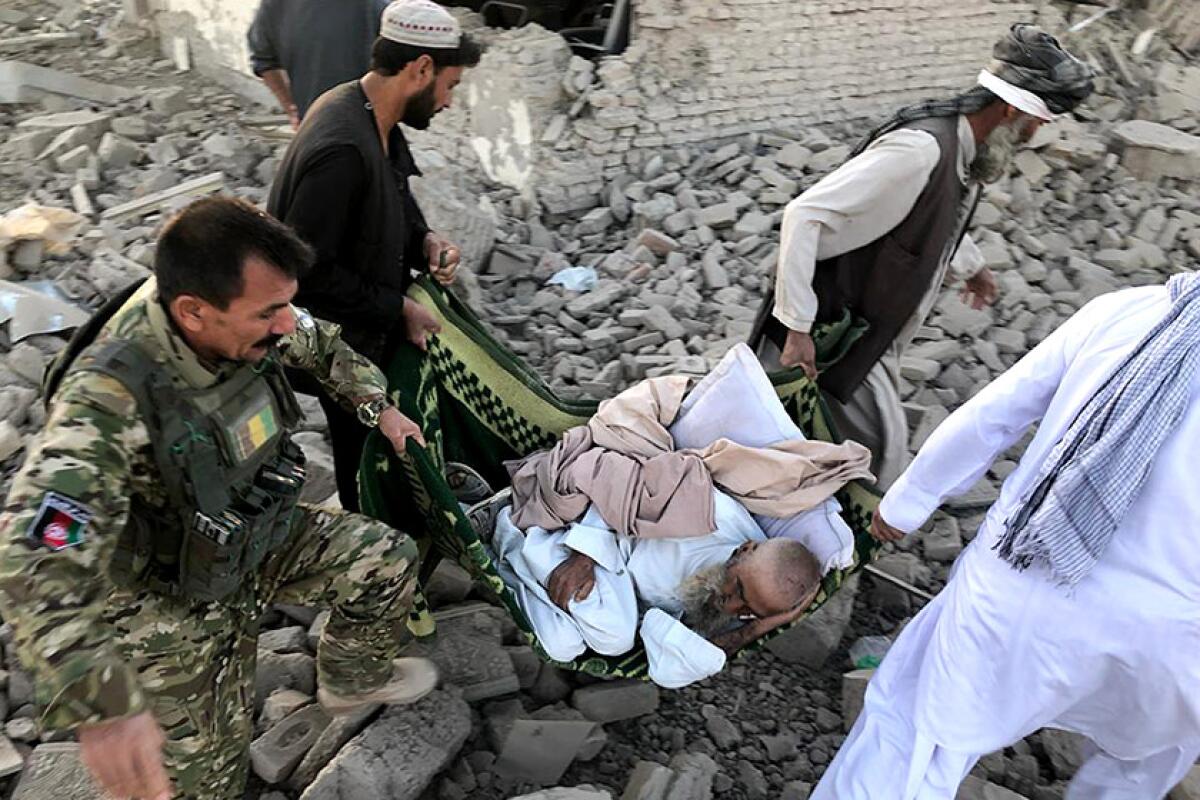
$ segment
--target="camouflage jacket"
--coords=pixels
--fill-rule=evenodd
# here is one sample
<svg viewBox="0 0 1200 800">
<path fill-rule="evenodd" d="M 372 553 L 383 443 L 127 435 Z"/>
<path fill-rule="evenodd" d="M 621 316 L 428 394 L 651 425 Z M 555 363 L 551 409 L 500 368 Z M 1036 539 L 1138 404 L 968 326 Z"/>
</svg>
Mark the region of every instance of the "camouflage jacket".
<svg viewBox="0 0 1200 800">
<path fill-rule="evenodd" d="M 65 730 L 84 723 L 130 715 L 143 710 L 146 701 L 137 677 L 127 666 L 114 641 L 113 615 L 139 614 L 138 586 L 119 586 L 108 571 L 115 545 L 124 528 L 133 496 L 158 509 L 167 503 L 146 429 L 133 396 L 120 382 L 96 372 L 73 369 L 63 378 L 43 429 L 32 442 L 0 515 L 0 615 L 13 626 L 19 657 L 33 675 L 45 727 Z M 355 400 L 385 394 L 387 382 L 380 370 L 341 341 L 339 326 L 315 320 L 298 308 L 296 332 L 278 344 L 281 363 L 310 372 L 349 409 Z M 210 371 L 179 336 L 156 297 L 152 278 L 106 324 L 99 336 L 135 340 L 153 354 L 181 388 L 205 388 L 223 379 L 231 369 Z M 179 614 L 221 613 L 215 608 L 180 603 Z"/>
</svg>

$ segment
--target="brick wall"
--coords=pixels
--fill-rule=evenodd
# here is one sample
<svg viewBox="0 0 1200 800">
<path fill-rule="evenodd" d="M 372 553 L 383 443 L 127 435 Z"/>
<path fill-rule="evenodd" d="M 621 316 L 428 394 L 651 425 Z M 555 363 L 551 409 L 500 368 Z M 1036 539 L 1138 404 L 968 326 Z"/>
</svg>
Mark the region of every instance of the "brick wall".
<svg viewBox="0 0 1200 800">
<path fill-rule="evenodd" d="M 453 165 L 483 169 L 493 179 L 536 195 L 550 213 L 568 213 L 593 205 L 608 178 L 636 169 L 662 147 L 687 146 L 757 132 L 793 130 L 813 123 L 874 118 L 908 102 L 965 88 L 989 57 L 992 43 L 1015 20 L 1036 20 L 1044 0 L 634 0 L 633 40 L 628 52 L 595 67 L 571 56 L 562 38 L 534 26 L 518 31 L 488 31 L 464 14 L 463 19 L 489 47 L 480 68 L 472 71 L 456 95 L 456 107 L 440 115 L 428 132 L 414 136 L 418 145 L 435 149 Z M 154 0 L 176 14 L 191 9 L 198 19 L 194 29 L 213 42 L 214 53 L 240 59 L 246 19 L 254 0 Z M 244 62 L 223 65 L 244 72 Z"/>
<path fill-rule="evenodd" d="M 635 0 L 633 43 L 625 55 L 598 65 L 590 88 L 578 99 L 558 84 L 571 83 L 572 73 L 560 80 L 568 54 L 560 39 L 544 31 L 507 32 L 493 39 L 484 63 L 468 81 L 462 109 L 440 117 L 427 143 L 454 153 L 454 142 L 480 125 L 473 112 L 511 108 L 513 120 L 528 112 L 514 108 L 523 86 L 553 85 L 559 95 L 549 103 L 546 91 L 540 92 L 540 111 L 520 120 L 527 136 L 501 135 L 507 146 L 500 148 L 525 167 L 518 180 L 506 180 L 513 170 L 488 170 L 492 177 L 534 192 L 551 213 L 570 213 L 594 204 L 607 179 L 634 170 L 661 148 L 693 145 L 755 132 L 790 131 L 812 123 L 879 118 L 900 105 L 968 87 L 989 56 L 992 44 L 1013 21 L 1037 19 L 1039 3 L 986 0 Z M 483 137 L 475 136 L 475 150 L 485 163 L 493 156 L 478 152 Z M 472 157 L 464 151 L 456 153 L 459 161 Z"/>
</svg>

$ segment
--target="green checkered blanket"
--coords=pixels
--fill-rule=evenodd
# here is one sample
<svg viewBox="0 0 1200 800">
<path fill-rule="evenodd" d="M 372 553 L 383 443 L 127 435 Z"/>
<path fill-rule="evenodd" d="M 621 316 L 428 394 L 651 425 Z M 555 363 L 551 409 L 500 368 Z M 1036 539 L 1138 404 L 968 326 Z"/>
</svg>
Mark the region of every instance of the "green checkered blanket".
<svg viewBox="0 0 1200 800">
<path fill-rule="evenodd" d="M 493 593 L 537 652 L 548 660 L 513 592 L 504 584 L 490 554 L 463 513 L 442 474 L 445 461 L 464 462 L 479 471 L 494 488 L 506 486 L 509 478 L 501 463 L 554 445 L 564 430 L 585 423 L 595 412 L 597 403 L 560 399 L 527 364 L 495 340 L 464 304 L 423 278 L 410 290 L 411 297 L 433 311 L 442 322 L 442 333 L 431 340 L 427 355 L 405 345 L 387 368 L 393 399 L 402 412 L 421 424 L 429 446 L 423 448 L 411 443 L 405 456 L 397 456 L 380 434 L 372 434 L 365 449 L 359 476 L 363 511 L 411 534 L 423 545 L 422 575 L 427 578 L 440 558 L 449 557 L 461 565 Z M 810 613 L 824 603 L 851 574 L 870 561 L 877 546 L 866 531 L 879 498 L 867 485 L 854 483 L 838 493 L 847 520 L 857 535 L 855 563 L 850 569 L 828 573 Z M 770 376 L 786 409 L 809 437 L 837 441 L 814 385 L 795 369 Z M 563 667 L 606 676 L 646 678 L 648 660 L 640 647 L 617 658 L 588 653 Z M 420 601 L 409 624 L 418 635 L 432 633 L 432 619 Z M 742 653 L 760 648 L 770 636 L 744 647 Z"/>
</svg>

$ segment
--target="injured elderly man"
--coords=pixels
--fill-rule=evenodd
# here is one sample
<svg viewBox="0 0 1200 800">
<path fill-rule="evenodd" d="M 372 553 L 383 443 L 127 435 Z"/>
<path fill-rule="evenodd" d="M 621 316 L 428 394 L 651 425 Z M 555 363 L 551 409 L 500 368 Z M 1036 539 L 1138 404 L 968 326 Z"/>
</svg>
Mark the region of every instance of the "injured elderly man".
<svg viewBox="0 0 1200 800">
<path fill-rule="evenodd" d="M 567 431 L 557 446 L 508 465 L 513 490 L 472 514 L 478 528 L 494 531 L 489 539 L 502 575 L 515 594 L 549 657 L 569 662 L 589 649 L 603 655 L 620 655 L 632 649 L 639 634 L 648 656 L 650 677 L 662 686 L 677 688 L 721 671 L 728 653 L 801 616 L 816 597 L 824 572 L 853 564 L 854 537 L 833 494 L 851 480 L 869 477 L 870 452 L 855 442 L 836 444 L 806 440 L 784 409 L 761 366 L 747 347 L 739 345 L 692 391 L 686 378 L 675 376 L 646 380 L 603 404 L 588 424 Z"/>
</svg>

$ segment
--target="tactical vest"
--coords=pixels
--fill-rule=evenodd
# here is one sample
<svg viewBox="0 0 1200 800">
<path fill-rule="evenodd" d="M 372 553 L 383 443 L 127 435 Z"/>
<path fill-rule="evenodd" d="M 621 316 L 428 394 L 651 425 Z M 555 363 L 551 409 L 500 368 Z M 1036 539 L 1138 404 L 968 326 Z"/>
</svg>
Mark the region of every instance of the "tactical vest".
<svg viewBox="0 0 1200 800">
<path fill-rule="evenodd" d="M 290 537 L 292 516 L 305 478 L 303 451 L 290 438 L 303 415 L 278 363 L 272 356 L 256 365 L 244 365 L 217 385 L 204 389 L 180 389 L 146 349 L 134 341 L 110 339 L 87 347 L 73 338 L 67 351 L 79 354 L 75 368 L 101 373 L 119 381 L 133 396 L 148 431 L 154 458 L 169 501 L 164 509 L 153 508 L 135 496 L 132 501 L 127 524 L 120 536 L 109 568 L 114 580 L 200 601 L 220 601 L 237 591 L 268 554 L 284 545 Z M 74 358 L 56 362 L 46 390 L 51 394 Z M 100 326 L 89 325 L 92 338 Z"/>
</svg>

